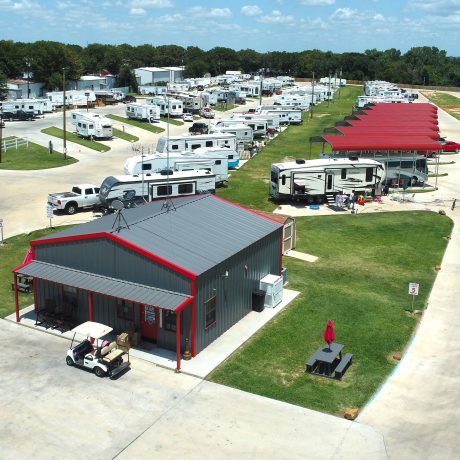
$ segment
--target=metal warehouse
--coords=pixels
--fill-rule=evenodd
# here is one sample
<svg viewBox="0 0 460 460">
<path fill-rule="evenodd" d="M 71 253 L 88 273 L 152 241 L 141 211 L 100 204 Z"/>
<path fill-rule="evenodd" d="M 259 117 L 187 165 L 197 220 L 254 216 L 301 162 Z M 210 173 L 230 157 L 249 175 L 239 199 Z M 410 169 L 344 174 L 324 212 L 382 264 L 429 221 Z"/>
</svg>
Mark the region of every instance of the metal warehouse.
<svg viewBox="0 0 460 460">
<path fill-rule="evenodd" d="M 179 371 L 181 354 L 189 340 L 191 356 L 197 354 L 252 310 L 252 295 L 259 287 L 260 280 L 269 274 L 281 275 L 281 255 L 283 243 L 283 225 L 271 219 L 212 195 L 203 195 L 149 203 L 137 208 L 123 210 L 121 216 L 110 215 L 31 242 L 32 257 L 26 264 L 14 269 L 16 320 L 20 321 L 17 289 L 19 274 L 33 277 L 35 312 L 51 304 L 69 307 L 73 322 L 77 324 L 89 320 L 98 321 L 112 326 L 117 333 L 129 329 L 139 331 L 142 339 L 156 342 L 157 346 L 175 351 Z"/>
</svg>

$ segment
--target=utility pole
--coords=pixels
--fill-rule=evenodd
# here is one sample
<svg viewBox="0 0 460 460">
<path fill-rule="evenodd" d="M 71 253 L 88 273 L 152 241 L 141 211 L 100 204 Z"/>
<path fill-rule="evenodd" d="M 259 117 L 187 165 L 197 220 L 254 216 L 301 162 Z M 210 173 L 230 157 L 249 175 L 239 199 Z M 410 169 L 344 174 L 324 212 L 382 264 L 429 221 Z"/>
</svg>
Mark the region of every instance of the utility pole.
<svg viewBox="0 0 460 460">
<path fill-rule="evenodd" d="M 313 114 L 314 98 L 314 94 L 315 80 L 314 82 L 315 75 L 313 71 L 312 74 L 312 95 L 311 99 L 310 114 L 310 118 L 313 118 Z"/>
<path fill-rule="evenodd" d="M 66 143 L 67 139 L 66 132 L 66 85 L 65 72 L 65 68 L 62 68 L 63 74 L 63 148 L 64 160 L 68 159 L 67 158 L 67 148 Z"/>
<path fill-rule="evenodd" d="M 262 106 L 262 94 L 263 80 L 263 76 L 264 70 L 262 67 L 262 71 L 260 75 L 260 88 L 259 101 L 259 105 Z"/>
<path fill-rule="evenodd" d="M 331 93 L 331 71 L 329 71 L 328 89 L 328 106 L 329 108 Z"/>
<path fill-rule="evenodd" d="M 340 68 L 339 73 L 339 89 L 338 94 L 339 92 L 339 99 L 340 97 L 340 92 L 342 77 L 342 68 Z"/>
<path fill-rule="evenodd" d="M 28 60 L 26 60 L 27 70 L 27 99 L 31 98 L 30 97 L 30 61 Z"/>
<path fill-rule="evenodd" d="M 2 139 L 3 133 L 2 129 L 3 123 L 3 105 L 0 105 L 0 163 L 2 162 L 2 158 L 3 138 Z"/>
</svg>

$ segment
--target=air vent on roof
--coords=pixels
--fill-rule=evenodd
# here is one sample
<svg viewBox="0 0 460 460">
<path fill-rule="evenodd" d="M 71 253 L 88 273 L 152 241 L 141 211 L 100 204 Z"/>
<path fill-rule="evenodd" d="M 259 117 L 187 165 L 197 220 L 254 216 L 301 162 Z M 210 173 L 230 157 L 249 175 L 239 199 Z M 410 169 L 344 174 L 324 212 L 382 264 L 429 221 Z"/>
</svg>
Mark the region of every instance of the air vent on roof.
<svg viewBox="0 0 460 460">
<path fill-rule="evenodd" d="M 305 160 L 303 159 L 297 159 L 295 160 L 296 164 L 305 164 Z"/>
<path fill-rule="evenodd" d="M 160 174 L 165 176 L 168 175 L 173 175 L 173 170 L 169 169 L 170 170 L 165 169 L 160 171 Z"/>
<path fill-rule="evenodd" d="M 353 161 L 357 161 L 360 159 L 356 156 L 349 156 L 349 160 Z"/>
</svg>

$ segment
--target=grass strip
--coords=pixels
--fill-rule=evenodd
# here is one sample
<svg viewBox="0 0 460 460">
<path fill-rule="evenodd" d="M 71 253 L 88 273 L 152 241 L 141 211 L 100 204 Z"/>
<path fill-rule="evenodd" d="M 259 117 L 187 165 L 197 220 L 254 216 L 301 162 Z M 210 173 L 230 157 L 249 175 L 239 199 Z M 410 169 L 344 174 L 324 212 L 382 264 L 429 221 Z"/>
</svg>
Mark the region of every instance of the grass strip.
<svg viewBox="0 0 460 460">
<path fill-rule="evenodd" d="M 106 152 L 110 150 L 110 147 L 96 141 L 92 141 L 81 137 L 73 133 L 66 131 L 66 140 L 83 146 L 100 152 Z M 58 138 L 63 139 L 64 133 L 63 129 L 52 126 L 48 128 L 42 129 L 41 132 Z"/>
<path fill-rule="evenodd" d="M 153 125 L 147 122 L 143 122 L 135 120 L 129 119 L 125 117 L 117 116 L 119 115 L 108 114 L 106 117 L 120 122 L 134 126 L 141 129 L 155 133 L 160 133 L 164 131 L 164 129 Z"/>
</svg>

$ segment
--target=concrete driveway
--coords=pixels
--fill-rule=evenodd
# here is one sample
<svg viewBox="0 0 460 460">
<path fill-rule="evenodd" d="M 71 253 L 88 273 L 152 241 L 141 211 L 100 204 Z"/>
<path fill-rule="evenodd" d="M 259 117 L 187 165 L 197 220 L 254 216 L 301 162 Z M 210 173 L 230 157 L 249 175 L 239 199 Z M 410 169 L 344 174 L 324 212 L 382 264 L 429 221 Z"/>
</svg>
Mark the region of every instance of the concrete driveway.
<svg viewBox="0 0 460 460">
<path fill-rule="evenodd" d="M 41 459 L 183 458 L 196 459 L 218 458 L 271 459 L 385 459 L 386 455 L 382 436 L 368 426 L 246 393 L 182 374 L 178 374 L 138 359 L 132 359 L 132 369 L 116 380 L 98 378 L 92 373 L 65 365 L 65 355 L 69 344 L 68 340 L 5 321 L 0 319 L 0 344 L 3 354 L 0 364 L 0 383 L 2 391 L 0 402 L 0 443 L 2 460 Z"/>
</svg>

